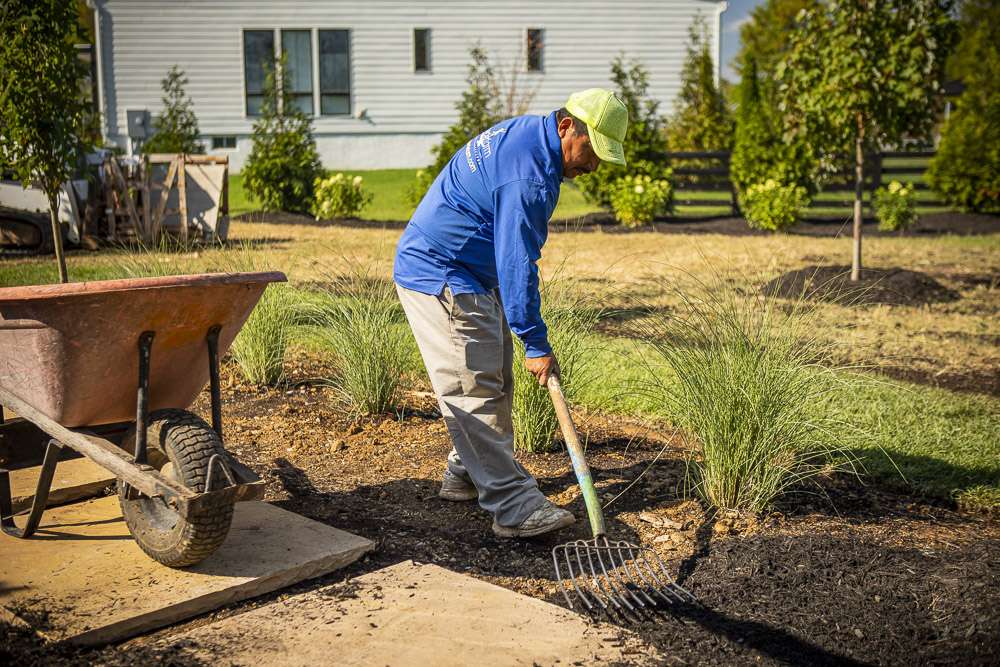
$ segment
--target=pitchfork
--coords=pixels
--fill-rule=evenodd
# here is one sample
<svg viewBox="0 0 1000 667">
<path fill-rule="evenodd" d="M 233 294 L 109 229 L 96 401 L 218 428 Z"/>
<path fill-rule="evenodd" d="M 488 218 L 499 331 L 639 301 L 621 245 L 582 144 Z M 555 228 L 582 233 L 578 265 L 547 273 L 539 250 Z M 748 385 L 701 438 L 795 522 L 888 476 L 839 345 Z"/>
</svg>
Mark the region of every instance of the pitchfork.
<svg viewBox="0 0 1000 667">
<path fill-rule="evenodd" d="M 678 602 L 696 602 L 696 598 L 673 580 L 661 558 L 651 549 L 619 540 L 610 540 L 607 535 L 604 518 L 589 468 L 558 378 L 550 374 L 547 384 L 586 506 L 593 537 L 587 540 L 579 539 L 554 547 L 552 553 L 557 579 L 569 607 L 575 608 L 569 591 L 573 590 L 589 612 L 641 613 Z M 561 562 L 567 572 L 564 576 Z"/>
</svg>

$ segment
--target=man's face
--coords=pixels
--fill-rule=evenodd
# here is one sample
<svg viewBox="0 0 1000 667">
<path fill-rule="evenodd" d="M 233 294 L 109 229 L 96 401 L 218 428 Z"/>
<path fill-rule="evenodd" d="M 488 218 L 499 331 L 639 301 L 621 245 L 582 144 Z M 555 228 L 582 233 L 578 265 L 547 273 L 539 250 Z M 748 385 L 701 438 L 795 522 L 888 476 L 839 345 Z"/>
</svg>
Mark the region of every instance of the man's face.
<svg viewBox="0 0 1000 667">
<path fill-rule="evenodd" d="M 600 164 L 600 160 L 592 148 L 589 135 L 585 128 L 578 134 L 573 118 L 566 117 L 560 121 L 557 127 L 561 142 L 563 161 L 563 176 L 572 179 L 579 175 L 593 172 Z"/>
</svg>

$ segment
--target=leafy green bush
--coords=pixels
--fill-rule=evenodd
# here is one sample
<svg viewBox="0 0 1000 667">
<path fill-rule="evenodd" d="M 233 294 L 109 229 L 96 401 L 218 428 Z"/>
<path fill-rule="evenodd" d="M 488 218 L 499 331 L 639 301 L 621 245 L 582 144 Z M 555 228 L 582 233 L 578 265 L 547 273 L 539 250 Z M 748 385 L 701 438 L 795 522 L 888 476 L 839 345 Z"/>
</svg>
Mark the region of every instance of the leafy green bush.
<svg viewBox="0 0 1000 667">
<path fill-rule="evenodd" d="M 904 185 L 897 181 L 892 181 L 888 187 L 879 188 L 875 193 L 874 204 L 875 215 L 879 222 L 879 229 L 883 231 L 894 231 L 908 229 L 916 220 L 916 196 L 912 185 Z"/>
<path fill-rule="evenodd" d="M 928 182 L 947 203 L 963 210 L 1000 213 L 1000 77 L 996 76 L 1000 68 L 1000 5 L 992 0 L 966 0 L 961 3 L 959 22 L 961 38 L 948 64 L 950 78 L 961 80 L 965 85 L 965 90 L 957 101 L 955 109 L 942 129 L 940 143 L 927 173 Z"/>
<path fill-rule="evenodd" d="M 357 217 L 361 210 L 371 203 L 373 195 L 365 191 L 363 185 L 363 178 L 359 175 L 348 179 L 342 172 L 328 177 L 316 179 L 315 184 L 315 198 L 312 211 L 317 220 L 333 218 L 344 218 Z"/>
<path fill-rule="evenodd" d="M 570 402 L 589 379 L 591 368 L 588 364 L 587 338 L 592 333 L 600 315 L 587 301 L 572 294 L 572 284 L 548 283 L 542 289 L 543 317 L 549 329 L 549 339 L 560 366 L 560 381 Z M 523 366 L 524 348 L 522 343 L 515 339 L 515 351 L 513 367 L 514 383 L 513 410 L 514 444 L 517 451 L 542 452 L 554 449 L 554 437 L 558 428 L 558 421 L 547 389 L 538 385 L 536 378 Z"/>
<path fill-rule="evenodd" d="M 143 153 L 173 153 L 200 154 L 205 152 L 204 147 L 200 140 L 200 132 L 192 101 L 184 91 L 188 81 L 183 71 L 175 64 L 161 82 L 163 111 L 154 121 L 154 134 L 142 147 Z"/>
<path fill-rule="evenodd" d="M 692 435 L 697 449 L 688 466 L 688 487 L 710 505 L 719 509 L 758 512 L 768 508 L 786 491 L 812 477 L 838 467 L 852 469 L 856 459 L 847 450 L 857 434 L 835 417 L 837 391 L 852 392 L 851 381 L 828 369 L 834 352 L 814 334 L 810 312 L 804 302 L 779 302 L 758 292 L 747 298 L 727 289 L 720 279 L 716 285 L 700 284 L 690 291 L 674 288 L 684 304 L 680 311 L 653 315 L 633 327 L 633 335 L 649 342 L 655 354 L 645 361 L 649 393 L 663 403 L 674 419 Z"/>
<path fill-rule="evenodd" d="M 967 89 L 958 101 L 957 107 L 943 128 L 940 144 L 927 173 L 928 180 L 933 188 L 948 204 L 964 210 L 994 213 L 1000 212 L 1000 84 L 984 84 L 979 90 Z"/>
<path fill-rule="evenodd" d="M 665 214 L 669 209 L 672 198 L 672 189 L 669 180 L 654 180 L 649 176 L 640 176 L 624 176 L 614 183 L 611 198 L 611 203 L 617 220 L 629 228 L 651 223 L 657 216 Z"/>
<path fill-rule="evenodd" d="M 627 107 L 629 118 L 629 125 L 626 139 L 623 144 L 626 166 L 604 163 L 594 172 L 576 177 L 574 182 L 589 202 L 603 206 L 610 206 L 615 182 L 624 176 L 648 176 L 654 180 L 670 179 L 670 172 L 664 163 L 653 161 L 658 153 L 666 152 L 666 143 L 663 133 L 663 120 L 659 113 L 659 102 L 648 95 L 649 81 L 648 72 L 638 60 L 626 61 L 620 54 L 611 62 L 611 78 L 615 87 L 617 96 Z"/>
<path fill-rule="evenodd" d="M 254 123 L 251 154 L 241 172 L 246 193 L 261 204 L 268 211 L 309 212 L 314 198 L 314 183 L 323 173 L 311 127 L 312 120 L 295 105 L 289 86 L 289 77 L 276 75 L 286 68 L 284 55 L 266 75 L 261 117 Z"/>
<path fill-rule="evenodd" d="M 740 207 L 748 223 L 751 227 L 773 231 L 781 231 L 795 224 L 799 220 L 801 212 L 809 203 L 808 193 L 804 187 L 796 185 L 784 185 L 771 178 L 766 181 L 749 187 L 739 198 Z"/>
<path fill-rule="evenodd" d="M 811 158 L 807 147 L 801 140 L 783 138 L 781 118 L 772 107 L 768 99 L 775 93 L 765 94 L 766 88 L 758 78 L 756 63 L 754 57 L 748 54 L 745 58 L 742 77 L 737 89 L 738 108 L 736 117 L 735 138 L 730 167 L 730 176 L 738 192 L 743 192 L 750 186 L 770 179 L 803 186 L 810 190 L 814 189 L 814 174 L 816 161 Z"/>
<path fill-rule="evenodd" d="M 334 277 L 319 290 L 319 298 L 301 306 L 302 318 L 312 335 L 331 355 L 335 372 L 327 381 L 335 389 L 346 407 L 356 415 L 379 415 L 391 410 L 396 404 L 404 370 L 407 366 L 410 348 L 407 344 L 408 331 L 392 282 L 373 277 L 370 270 L 355 266 L 350 272 Z"/>
</svg>

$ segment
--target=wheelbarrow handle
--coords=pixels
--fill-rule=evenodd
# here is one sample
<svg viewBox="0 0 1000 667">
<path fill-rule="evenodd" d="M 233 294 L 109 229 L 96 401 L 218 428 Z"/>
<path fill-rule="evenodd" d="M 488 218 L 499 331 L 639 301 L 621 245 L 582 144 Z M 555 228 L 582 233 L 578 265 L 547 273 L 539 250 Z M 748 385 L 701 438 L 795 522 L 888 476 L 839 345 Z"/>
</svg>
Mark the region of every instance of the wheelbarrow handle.
<svg viewBox="0 0 1000 667">
<path fill-rule="evenodd" d="M 601 536 L 606 533 L 604 518 L 588 464 L 559 381 L 557 375 L 549 374 L 547 386 L 566 444 L 574 471 L 583 495 L 592 531 L 595 537 Z"/>
</svg>

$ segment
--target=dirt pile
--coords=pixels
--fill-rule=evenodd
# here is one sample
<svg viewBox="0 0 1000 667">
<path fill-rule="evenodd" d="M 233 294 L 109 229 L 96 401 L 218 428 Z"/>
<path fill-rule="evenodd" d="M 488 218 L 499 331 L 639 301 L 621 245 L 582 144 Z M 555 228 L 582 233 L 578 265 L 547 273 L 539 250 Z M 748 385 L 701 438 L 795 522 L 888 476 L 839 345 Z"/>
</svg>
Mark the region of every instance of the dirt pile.
<svg viewBox="0 0 1000 667">
<path fill-rule="evenodd" d="M 942 285 L 933 278 L 924 273 L 898 268 L 883 269 L 875 268 L 864 269 L 860 280 L 856 282 L 850 280 L 850 266 L 808 266 L 776 277 L 761 288 L 764 295 L 790 299 L 800 299 L 834 302 L 849 306 L 878 304 L 911 306 L 954 301 L 961 297 L 957 292 Z"/>
</svg>

